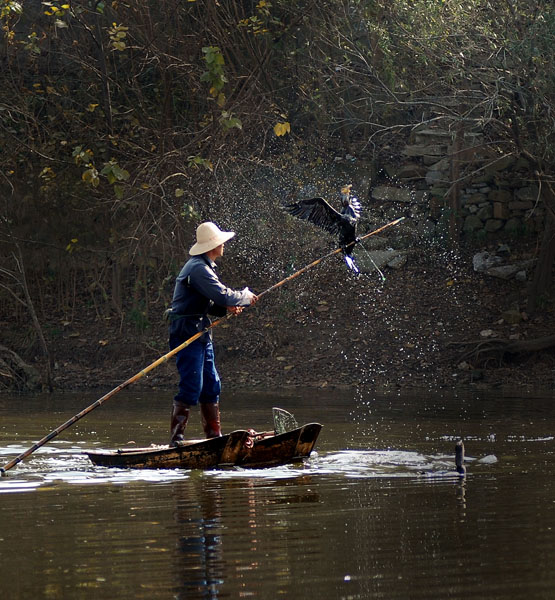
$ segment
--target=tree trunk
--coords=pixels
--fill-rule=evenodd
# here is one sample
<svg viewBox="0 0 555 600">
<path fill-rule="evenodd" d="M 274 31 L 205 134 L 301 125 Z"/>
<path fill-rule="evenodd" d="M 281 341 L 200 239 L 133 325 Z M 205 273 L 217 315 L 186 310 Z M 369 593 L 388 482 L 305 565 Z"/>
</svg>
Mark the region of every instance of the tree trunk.
<svg viewBox="0 0 555 600">
<path fill-rule="evenodd" d="M 542 195 L 546 211 L 544 231 L 540 248 L 536 267 L 533 278 L 528 289 L 527 307 L 530 314 L 535 311 L 542 296 L 548 292 L 551 286 L 553 279 L 553 266 L 555 262 L 555 194 L 553 189 L 550 184 L 544 182 Z"/>
<path fill-rule="evenodd" d="M 20 273 L 20 283 L 23 289 L 26 305 L 32 320 L 33 325 L 38 337 L 45 361 L 46 375 L 46 386 L 51 393 L 53 391 L 52 368 L 52 362 L 47 344 L 37 315 L 32 300 L 28 286 L 25 271 L 23 257 L 19 244 L 16 244 L 18 255 L 17 259 L 18 265 L 18 269 Z"/>
<path fill-rule="evenodd" d="M 449 193 L 449 239 L 450 243 L 453 248 L 458 248 L 460 243 L 460 201 L 459 197 L 460 187 L 460 166 L 464 137 L 464 126 L 462 120 L 457 126 L 452 146 L 451 161 L 451 185 Z"/>
</svg>

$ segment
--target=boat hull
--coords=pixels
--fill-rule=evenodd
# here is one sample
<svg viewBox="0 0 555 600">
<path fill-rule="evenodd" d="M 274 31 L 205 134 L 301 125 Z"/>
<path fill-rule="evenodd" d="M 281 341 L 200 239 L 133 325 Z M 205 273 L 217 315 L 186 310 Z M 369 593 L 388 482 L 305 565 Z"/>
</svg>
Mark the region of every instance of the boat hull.
<svg viewBox="0 0 555 600">
<path fill-rule="evenodd" d="M 322 426 L 317 423 L 312 423 L 282 434 L 255 439 L 252 447 L 243 448 L 241 453 L 237 457 L 235 465 L 246 468 L 265 468 L 297 461 L 309 456 L 313 449 Z"/>
<path fill-rule="evenodd" d="M 210 469 L 234 466 L 246 468 L 261 468 L 290 463 L 308 457 L 313 449 L 322 427 L 319 423 L 312 423 L 278 435 L 241 430 L 235 431 L 220 437 L 192 442 L 180 447 L 159 446 L 147 448 L 126 448 L 115 450 L 85 452 L 93 464 L 98 466 L 145 469 L 171 469 L 175 468 L 196 469 Z"/>
</svg>

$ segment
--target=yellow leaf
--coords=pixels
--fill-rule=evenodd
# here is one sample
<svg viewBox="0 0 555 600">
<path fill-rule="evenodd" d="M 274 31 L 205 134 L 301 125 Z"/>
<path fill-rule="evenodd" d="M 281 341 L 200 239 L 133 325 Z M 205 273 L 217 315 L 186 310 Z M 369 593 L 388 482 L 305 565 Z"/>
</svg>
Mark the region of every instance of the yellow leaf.
<svg viewBox="0 0 555 600">
<path fill-rule="evenodd" d="M 141 188 L 147 190 L 145 189 L 149 189 L 150 185 L 147 183 L 142 183 L 141 186 Z"/>
<path fill-rule="evenodd" d="M 290 123 L 288 122 L 283 122 L 285 123 L 278 122 L 274 127 L 274 132 L 278 137 L 290 132 Z"/>
<path fill-rule="evenodd" d="M 97 104 L 91 104 L 93 103 L 89 104 L 86 110 L 90 112 L 94 112 L 95 108 L 99 105 Z"/>
</svg>

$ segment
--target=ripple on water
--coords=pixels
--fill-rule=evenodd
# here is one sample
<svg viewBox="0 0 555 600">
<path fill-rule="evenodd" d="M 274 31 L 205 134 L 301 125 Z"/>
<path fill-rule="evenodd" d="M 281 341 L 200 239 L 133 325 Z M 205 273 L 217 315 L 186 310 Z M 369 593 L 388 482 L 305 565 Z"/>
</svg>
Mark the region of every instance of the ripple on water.
<svg viewBox="0 0 555 600">
<path fill-rule="evenodd" d="M 233 468 L 205 471 L 204 476 L 219 479 L 262 479 L 275 480 L 292 479 L 309 475 L 330 475 L 351 478 L 454 477 L 459 477 L 454 470 L 453 455 L 428 455 L 417 452 L 391 449 L 378 450 L 346 450 L 321 454 L 315 451 L 305 462 L 262 469 Z M 63 445 L 47 446 L 40 449 L 31 457 L 16 466 L 18 479 L 12 479 L 9 475 L 0 479 L 0 493 L 8 493 L 16 491 L 32 491 L 44 485 L 59 483 L 79 485 L 117 484 L 121 485 L 132 482 L 143 481 L 156 483 L 169 482 L 189 477 L 192 471 L 181 469 L 135 469 L 100 467 L 92 465 L 80 447 Z M 14 445 L 0 449 L 0 455 L 14 456 L 22 451 L 19 446 Z M 484 462 L 495 463 L 491 460 Z"/>
</svg>

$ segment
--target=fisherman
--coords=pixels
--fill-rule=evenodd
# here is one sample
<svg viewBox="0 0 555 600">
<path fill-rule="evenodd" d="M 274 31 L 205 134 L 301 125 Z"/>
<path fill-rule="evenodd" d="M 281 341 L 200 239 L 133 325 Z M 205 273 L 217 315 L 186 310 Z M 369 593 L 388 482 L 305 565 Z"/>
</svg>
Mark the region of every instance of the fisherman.
<svg viewBox="0 0 555 600">
<path fill-rule="evenodd" d="M 196 242 L 188 252 L 192 257 L 186 263 L 177 277 L 169 317 L 169 345 L 172 350 L 197 333 L 202 331 L 210 325 L 208 314 L 221 317 L 227 313 L 239 314 L 247 306 L 255 303 L 258 297 L 247 288 L 235 291 L 223 285 L 216 274 L 216 260 L 224 254 L 224 244 L 236 233 L 221 231 L 213 222 L 204 222 L 196 229 Z M 219 401 L 221 383 L 215 364 L 211 332 L 207 332 L 176 354 L 176 364 L 180 379 L 178 393 L 174 396 L 170 430 L 170 446 L 182 445 L 191 407 L 200 403 L 201 418 L 205 436 L 209 438 L 221 436 Z"/>
</svg>

